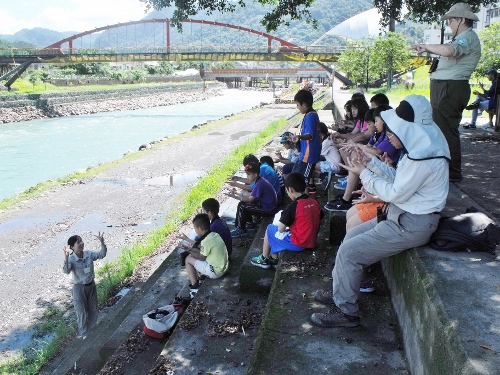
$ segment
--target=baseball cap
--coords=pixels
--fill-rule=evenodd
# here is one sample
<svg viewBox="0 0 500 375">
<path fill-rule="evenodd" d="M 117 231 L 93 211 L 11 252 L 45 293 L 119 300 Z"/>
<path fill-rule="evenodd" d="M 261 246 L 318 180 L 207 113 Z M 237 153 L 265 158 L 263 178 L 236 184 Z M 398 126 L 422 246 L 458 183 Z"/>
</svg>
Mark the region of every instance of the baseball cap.
<svg viewBox="0 0 500 375">
<path fill-rule="evenodd" d="M 281 136 L 281 138 L 279 142 L 282 143 L 287 143 L 291 141 L 287 138 L 292 135 L 294 135 L 290 132 L 288 131 L 284 133 Z"/>
</svg>

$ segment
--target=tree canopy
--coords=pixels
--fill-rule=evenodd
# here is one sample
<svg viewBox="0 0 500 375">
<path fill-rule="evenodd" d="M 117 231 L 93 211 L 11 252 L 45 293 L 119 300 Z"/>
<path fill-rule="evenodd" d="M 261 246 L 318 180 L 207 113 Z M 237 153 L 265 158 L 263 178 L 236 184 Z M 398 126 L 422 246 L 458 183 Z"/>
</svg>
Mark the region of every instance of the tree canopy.
<svg viewBox="0 0 500 375">
<path fill-rule="evenodd" d="M 182 31 L 181 23 L 175 21 L 187 19 L 203 11 L 209 16 L 214 12 L 228 13 L 226 12 L 234 12 L 239 8 L 244 8 L 247 3 L 257 3 L 264 7 L 267 12 L 259 22 L 265 27 L 267 32 L 275 31 L 280 25 L 289 26 L 291 20 L 304 20 L 316 28 L 318 19 L 311 13 L 310 9 L 315 0 L 212 0 L 138 0 L 145 4 L 147 10 L 154 9 L 158 10 L 171 7 L 175 8 L 172 18 L 173 24 Z M 378 8 L 383 17 L 382 22 L 384 26 L 388 25 L 391 18 L 401 22 L 404 18 L 426 23 L 438 21 L 440 16 L 447 12 L 451 6 L 458 0 L 443 0 L 439 1 L 431 0 L 374 0 L 373 5 Z M 497 0 L 461 0 L 470 5 L 475 12 L 482 5 L 496 4 Z M 407 14 L 403 15 L 402 9 L 408 10 Z"/>
</svg>

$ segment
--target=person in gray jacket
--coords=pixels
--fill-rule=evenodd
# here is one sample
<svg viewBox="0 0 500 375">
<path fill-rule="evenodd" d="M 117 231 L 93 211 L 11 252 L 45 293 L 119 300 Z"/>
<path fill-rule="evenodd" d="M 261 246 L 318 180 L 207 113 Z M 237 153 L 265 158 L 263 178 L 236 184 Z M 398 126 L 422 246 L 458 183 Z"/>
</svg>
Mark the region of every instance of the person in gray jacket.
<svg viewBox="0 0 500 375">
<path fill-rule="evenodd" d="M 63 272 L 67 274 L 71 273 L 73 277 L 73 287 L 72 291 L 74 304 L 76 313 L 79 336 L 84 339 L 88 332 L 97 324 L 98 306 L 97 292 L 94 279 L 95 275 L 94 270 L 94 261 L 104 258 L 107 253 L 107 249 L 104 239 L 104 233 L 96 235 L 102 245 L 100 251 L 84 251 L 84 243 L 81 237 L 77 235 L 73 235 L 68 239 L 67 244 L 63 249 L 64 255 Z"/>
<path fill-rule="evenodd" d="M 397 169 L 390 167 L 374 156 L 359 152 L 357 158 L 348 160 L 344 168 L 359 175 L 365 189 L 388 203 L 385 220 L 373 219 L 356 227 L 347 233 L 338 251 L 332 273 L 333 281 L 333 290 L 317 290 L 314 298 L 322 303 L 335 305 L 335 309 L 326 313 L 315 312 L 311 317 L 312 324 L 324 327 L 353 327 L 360 324 L 359 311 L 357 300 L 364 267 L 410 248 L 423 245 L 428 242 L 432 234 L 437 228 L 440 217 L 440 211 L 444 208 L 449 188 L 449 171 L 448 166 L 450 155 L 446 139 L 432 119 L 432 109 L 430 103 L 425 97 L 418 95 L 410 95 L 403 100 L 396 109 L 381 112 L 381 116 L 387 125 L 386 133 L 394 147 L 403 151 Z"/>
</svg>

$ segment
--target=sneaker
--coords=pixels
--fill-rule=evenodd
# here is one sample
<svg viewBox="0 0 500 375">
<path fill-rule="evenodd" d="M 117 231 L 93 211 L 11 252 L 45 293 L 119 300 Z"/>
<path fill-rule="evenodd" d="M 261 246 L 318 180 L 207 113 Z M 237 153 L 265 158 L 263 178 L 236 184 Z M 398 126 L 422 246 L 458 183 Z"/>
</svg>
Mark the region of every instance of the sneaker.
<svg viewBox="0 0 500 375">
<path fill-rule="evenodd" d="M 193 299 L 196 295 L 198 293 L 198 289 L 190 289 L 189 295 L 190 299 Z"/>
<path fill-rule="evenodd" d="M 251 258 L 251 264 L 258 267 L 265 269 L 269 269 L 271 267 L 271 263 L 269 258 L 264 258 L 262 254 L 258 256 Z"/>
<path fill-rule="evenodd" d="M 325 304 L 334 304 L 332 292 L 331 290 L 329 291 L 321 290 L 317 290 L 314 294 L 314 299 L 319 302 Z"/>
<path fill-rule="evenodd" d="M 346 176 L 338 179 L 338 183 L 340 183 L 348 180 L 348 176 Z"/>
<path fill-rule="evenodd" d="M 255 232 L 257 229 L 257 225 L 253 222 L 248 222 L 246 225 L 246 231 L 251 232 Z"/>
<path fill-rule="evenodd" d="M 475 102 L 472 103 L 465 107 L 466 110 L 470 110 L 477 109 L 479 107 L 479 103 Z"/>
<path fill-rule="evenodd" d="M 307 185 L 307 190 L 309 195 L 315 195 L 317 193 L 316 188 L 317 187 L 313 184 L 309 184 L 311 185 Z"/>
<path fill-rule="evenodd" d="M 463 127 L 465 129 L 475 129 L 476 127 L 476 125 L 474 124 L 464 124 Z"/>
<path fill-rule="evenodd" d="M 337 189 L 342 190 L 346 190 L 347 184 L 347 180 L 346 180 L 339 182 L 335 184 L 334 183 L 334 188 Z"/>
<path fill-rule="evenodd" d="M 236 238 L 247 237 L 248 235 L 247 231 L 237 227 L 231 231 L 231 236 L 232 238 Z"/>
<path fill-rule="evenodd" d="M 360 318 L 356 316 L 350 316 L 343 313 L 336 307 L 334 309 L 326 313 L 313 313 L 311 316 L 311 320 L 313 324 L 322 327 L 343 327 L 350 328 L 358 326 L 360 323 Z"/>
<path fill-rule="evenodd" d="M 276 258 L 270 257 L 269 260 L 271 267 L 272 267 L 276 268 L 278 264 L 279 260 L 279 258 Z"/>
<path fill-rule="evenodd" d="M 375 291 L 374 282 L 374 280 L 372 279 L 365 279 L 361 281 L 360 290 L 361 293 L 371 293 Z"/>
<path fill-rule="evenodd" d="M 325 210 L 330 211 L 334 210 L 336 205 L 342 202 L 342 195 L 339 195 L 334 199 L 327 202 L 324 207 Z"/>
<path fill-rule="evenodd" d="M 350 202 L 344 201 L 342 198 L 341 202 L 336 204 L 332 205 L 328 203 L 324 206 L 325 209 L 332 212 L 346 212 L 352 207 L 352 203 Z"/>
</svg>

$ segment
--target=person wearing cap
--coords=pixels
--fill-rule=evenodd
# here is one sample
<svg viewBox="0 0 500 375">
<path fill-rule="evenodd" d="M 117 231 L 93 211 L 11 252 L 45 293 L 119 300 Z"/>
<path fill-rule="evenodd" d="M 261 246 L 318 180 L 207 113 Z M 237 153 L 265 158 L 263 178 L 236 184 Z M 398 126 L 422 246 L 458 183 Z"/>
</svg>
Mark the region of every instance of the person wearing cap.
<svg viewBox="0 0 500 375">
<path fill-rule="evenodd" d="M 398 149 L 403 150 L 397 169 L 390 167 L 374 156 L 359 152 L 357 157 L 350 159 L 344 167 L 351 172 L 359 175 L 366 191 L 379 197 L 382 201 L 387 202 L 386 220 L 375 218 L 357 226 L 348 232 L 338 250 L 332 274 L 332 291 L 317 290 L 314 297 L 318 302 L 335 305 L 335 311 L 314 313 L 311 317 L 312 324 L 323 327 L 354 327 L 360 324 L 358 301 L 359 290 L 364 267 L 410 248 L 421 246 L 428 242 L 432 234 L 437 228 L 440 217 L 440 212 L 445 206 L 449 188 L 448 176 L 450 155 L 446 139 L 432 118 L 432 109 L 429 101 L 421 95 L 410 95 L 403 100 L 396 109 L 382 111 L 380 115 L 387 126 L 386 133 L 392 144 Z"/>
<path fill-rule="evenodd" d="M 486 72 L 487 79 L 492 83 L 489 89 L 485 90 L 483 83 L 479 83 L 480 87 L 483 92 L 481 93 L 476 90 L 472 93 L 476 95 L 475 101 L 466 107 L 467 110 L 472 110 L 472 114 L 471 123 L 462 126 L 466 129 L 472 128 L 470 129 L 476 128 L 476 123 L 478 115 L 478 110 L 486 110 L 490 111 L 496 109 L 497 83 L 498 78 L 498 74 L 495 69 L 491 69 Z M 492 115 L 490 115 L 489 126 L 493 128 L 492 119 Z"/>
<path fill-rule="evenodd" d="M 287 131 L 282 134 L 279 142 L 284 146 L 287 151 L 288 149 L 288 154 L 285 158 L 280 151 L 276 151 L 277 162 L 283 163 L 282 172 L 285 176 L 292 172 L 293 167 L 295 163 L 299 160 L 300 152 L 297 148 L 295 143 L 293 143 L 290 139 L 293 135 L 293 133 Z"/>
<path fill-rule="evenodd" d="M 443 133 L 448 143 L 451 155 L 451 161 L 449 167 L 450 171 L 449 175 L 450 181 L 455 182 L 461 181 L 462 177 L 461 164 L 461 150 L 459 128 L 463 112 L 469 100 L 471 91 L 469 83 L 470 76 L 476 67 L 481 56 L 481 47 L 479 38 L 473 30 L 473 22 L 479 20 L 467 3 L 457 3 L 451 7 L 449 11 L 440 19 L 447 22 L 453 33 L 453 40 L 447 44 L 416 44 L 411 47 L 418 53 L 428 52 L 440 56 L 430 68 L 430 101 L 432 105 L 434 120 Z"/>
</svg>

